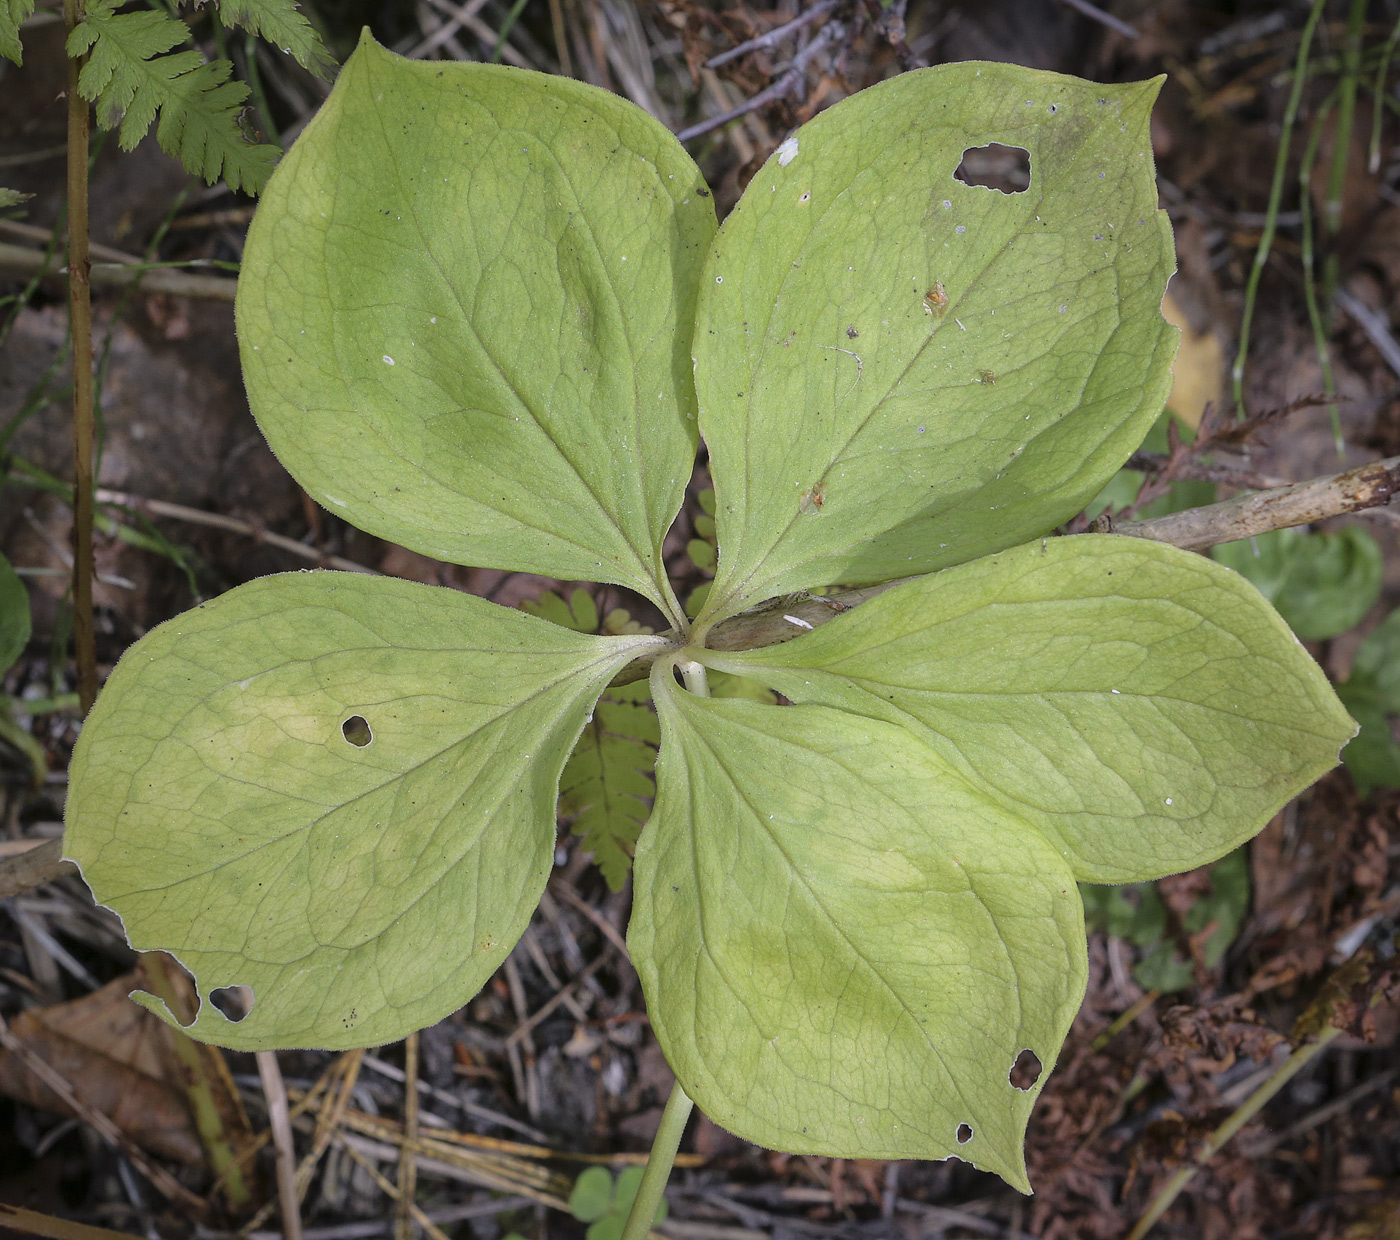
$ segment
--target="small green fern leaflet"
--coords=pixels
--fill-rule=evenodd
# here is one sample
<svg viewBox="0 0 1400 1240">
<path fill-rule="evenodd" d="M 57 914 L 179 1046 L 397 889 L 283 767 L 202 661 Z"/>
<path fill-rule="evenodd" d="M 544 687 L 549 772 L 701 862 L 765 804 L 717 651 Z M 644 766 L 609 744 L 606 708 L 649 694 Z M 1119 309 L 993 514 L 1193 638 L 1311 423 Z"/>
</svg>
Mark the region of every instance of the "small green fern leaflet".
<svg viewBox="0 0 1400 1240">
<path fill-rule="evenodd" d="M 609 689 L 598 702 L 561 777 L 560 813 L 573 818 L 571 830 L 582 838 L 582 847 L 594 853 L 595 861 L 613 891 L 621 890 L 631 869 L 633 848 L 648 815 L 655 789 L 653 772 L 660 739 L 658 719 L 650 706 L 648 682 L 644 680 Z"/>
<path fill-rule="evenodd" d="M 219 0 L 218 15 L 225 25 L 242 27 L 258 35 L 291 56 L 306 69 L 322 79 L 327 78 L 335 63 L 324 47 L 318 34 L 292 0 Z"/>
<path fill-rule="evenodd" d="M 33 195 L 6 188 L 0 187 L 0 209 L 7 209 L 18 205 Z"/>
<path fill-rule="evenodd" d="M 18 65 L 22 64 L 22 47 L 19 35 L 19 26 L 32 14 L 34 7 L 34 0 L 0 0 L 0 54 Z"/>
<path fill-rule="evenodd" d="M 184 23 L 153 11 L 117 14 L 118 0 L 98 0 L 69 38 L 66 49 L 70 56 L 90 55 L 78 81 L 80 94 L 97 104 L 98 123 L 109 129 L 120 123 L 119 144 L 129 151 L 141 140 L 158 114 L 157 139 L 162 149 L 211 184 L 222 176 L 231 189 L 257 193 L 264 185 L 280 152 L 276 146 L 251 144 L 244 137 L 237 118 L 249 88 L 229 78 L 231 66 L 226 60 L 206 64 L 195 49 L 164 55 L 190 36 Z"/>
<path fill-rule="evenodd" d="M 591 853 L 613 892 L 622 888 L 631 869 L 633 848 L 649 813 L 654 790 L 654 769 L 660 729 L 650 702 L 648 683 L 644 680 L 609 689 L 598 702 L 561 776 L 559 815 L 573 818 L 572 833 L 582 837 L 582 846 Z M 575 589 L 567 600 L 548 590 L 535 601 L 522 603 L 522 610 L 561 626 L 589 634 L 599 630 L 600 619 L 596 601 L 585 589 Z M 646 631 L 623 609 L 614 609 L 602 622 L 604 632 Z"/>
</svg>

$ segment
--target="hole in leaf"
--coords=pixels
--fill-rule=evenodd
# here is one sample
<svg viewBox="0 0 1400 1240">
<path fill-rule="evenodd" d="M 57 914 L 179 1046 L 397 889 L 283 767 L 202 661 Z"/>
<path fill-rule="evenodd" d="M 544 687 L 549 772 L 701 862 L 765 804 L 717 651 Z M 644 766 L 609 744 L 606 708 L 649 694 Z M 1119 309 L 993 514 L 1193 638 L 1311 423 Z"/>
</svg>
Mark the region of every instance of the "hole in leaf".
<svg viewBox="0 0 1400 1240">
<path fill-rule="evenodd" d="M 954 174 L 954 178 L 968 185 L 988 188 L 1007 195 L 1025 192 L 1029 188 L 1031 179 L 1030 156 L 1026 149 L 997 143 L 991 143 L 985 146 L 968 148 L 964 151 L 962 160 Z"/>
<path fill-rule="evenodd" d="M 367 721 L 363 716 L 355 715 L 346 720 L 342 725 L 342 732 L 344 737 L 348 742 L 357 747 L 364 747 L 370 744 L 373 739 L 373 734 Z"/>
<path fill-rule="evenodd" d="M 957 1130 L 956 1137 L 959 1144 L 965 1144 L 971 1140 L 973 1136 L 973 1128 L 965 1122 L 960 1124 Z"/>
<path fill-rule="evenodd" d="M 1020 1052 L 1010 1070 L 1009 1079 L 1014 1088 L 1024 1092 L 1033 1087 L 1042 1072 L 1042 1064 L 1033 1051 L 1028 1048 Z"/>
<path fill-rule="evenodd" d="M 244 984 L 216 988 L 209 993 L 209 1002 L 231 1022 L 237 1023 L 243 1020 L 252 1009 L 254 1000 L 252 989 Z"/>
</svg>

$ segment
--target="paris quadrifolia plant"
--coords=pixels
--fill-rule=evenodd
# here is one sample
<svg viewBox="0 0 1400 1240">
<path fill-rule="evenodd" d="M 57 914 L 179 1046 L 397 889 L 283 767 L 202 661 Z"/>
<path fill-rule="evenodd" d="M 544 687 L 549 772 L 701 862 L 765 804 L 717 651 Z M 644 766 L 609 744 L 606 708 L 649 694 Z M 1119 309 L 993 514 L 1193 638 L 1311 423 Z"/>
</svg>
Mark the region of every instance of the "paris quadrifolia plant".
<svg viewBox="0 0 1400 1240">
<path fill-rule="evenodd" d="M 1201 555 L 1116 535 L 1053 536 L 1114 474 L 1164 408 L 1177 334 L 1159 314 L 1174 248 L 1156 197 L 1148 127 L 1158 82 L 1105 86 L 1003 64 L 955 64 L 898 75 L 821 113 L 782 143 L 720 228 L 700 172 L 671 134 L 630 103 L 581 83 L 496 66 L 402 61 L 366 38 L 269 184 L 249 232 L 236 313 L 250 404 L 275 453 L 310 495 L 365 531 L 445 561 L 626 586 L 660 607 L 672 630 L 594 636 L 449 589 L 320 570 L 257 579 L 142 637 L 114 670 L 73 754 L 66 851 L 139 949 L 168 949 L 190 970 L 204 999 L 188 1033 L 234 1049 L 359 1047 L 397 1040 L 464 1005 L 524 932 L 553 865 L 560 773 L 602 692 L 647 667 L 660 730 L 654 806 L 637 842 L 629 945 L 654 1031 L 679 1081 L 660 1143 L 672 1151 L 692 1099 L 721 1126 L 765 1147 L 854 1158 L 961 1158 L 1029 1191 L 1022 1146 L 1030 1112 L 1086 989 L 1086 938 L 1078 883 L 1136 882 L 1216 861 L 1334 763 L 1353 726 L 1319 669 L 1253 585 Z M 678 602 L 661 557 L 704 439 L 714 491 L 715 581 L 692 618 Z M 1007 194 L 954 176 L 966 151 L 996 143 L 1029 153 L 1030 188 Z M 890 584 L 821 624 L 791 601 L 828 587 Z M 709 696 L 714 671 L 762 682 L 769 699 Z M 762 605 L 786 640 L 731 640 Z M 210 994 L 247 986 L 252 1008 L 232 1020 Z"/>
</svg>

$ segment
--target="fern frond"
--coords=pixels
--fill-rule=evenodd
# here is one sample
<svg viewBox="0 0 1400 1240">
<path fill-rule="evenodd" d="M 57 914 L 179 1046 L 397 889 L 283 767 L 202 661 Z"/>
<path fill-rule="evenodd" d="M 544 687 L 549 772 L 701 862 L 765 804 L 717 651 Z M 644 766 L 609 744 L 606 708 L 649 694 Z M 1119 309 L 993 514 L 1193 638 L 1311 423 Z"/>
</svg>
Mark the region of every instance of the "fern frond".
<svg viewBox="0 0 1400 1240">
<path fill-rule="evenodd" d="M 32 194 L 17 191 L 6 188 L 0 187 L 0 210 L 11 208 L 32 197 Z"/>
<path fill-rule="evenodd" d="M 316 76 L 326 79 L 335 62 L 326 50 L 316 30 L 299 10 L 294 0 L 219 0 L 219 16 L 225 25 L 242 27 L 263 38 L 294 58 L 301 65 Z"/>
<path fill-rule="evenodd" d="M 157 140 L 164 151 L 181 160 L 187 170 L 212 183 L 222 176 L 230 188 L 255 194 L 263 187 L 281 151 L 275 146 L 250 144 L 239 127 L 238 116 L 249 87 L 230 78 L 231 66 L 226 60 L 206 64 L 195 49 L 163 55 L 188 38 L 188 28 L 181 22 L 151 10 L 122 14 L 114 12 L 121 0 L 98 0 L 68 40 L 68 55 L 90 54 L 79 78 L 79 94 L 96 104 L 99 124 L 108 129 L 120 124 L 119 145 L 129 151 L 141 140 L 159 113 Z"/>
<path fill-rule="evenodd" d="M 522 602 L 521 608 L 528 613 L 556 624 L 583 633 L 594 633 L 598 631 L 599 618 L 596 603 L 591 595 L 583 588 L 575 588 L 567 602 L 555 591 L 544 591 L 538 600 Z"/>
<path fill-rule="evenodd" d="M 0 54 L 18 65 L 22 65 L 22 46 L 19 34 L 19 27 L 32 14 L 34 7 L 34 0 L 0 0 Z"/>
<path fill-rule="evenodd" d="M 599 702 L 561 776 L 560 813 L 572 817 L 571 832 L 582 837 L 582 847 L 591 852 L 611 890 L 618 891 L 625 884 L 637 839 L 649 813 L 650 800 L 654 795 L 654 765 L 660 740 L 658 719 L 651 709 L 647 680 L 608 689 Z"/>
</svg>

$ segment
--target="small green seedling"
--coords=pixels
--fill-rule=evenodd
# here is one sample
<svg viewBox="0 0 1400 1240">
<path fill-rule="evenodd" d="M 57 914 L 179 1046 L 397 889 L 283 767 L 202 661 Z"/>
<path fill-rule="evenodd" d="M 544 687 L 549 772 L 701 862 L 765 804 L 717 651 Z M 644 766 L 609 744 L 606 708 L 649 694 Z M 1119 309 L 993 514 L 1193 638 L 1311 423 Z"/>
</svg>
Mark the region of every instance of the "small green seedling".
<svg viewBox="0 0 1400 1240">
<path fill-rule="evenodd" d="M 570 1211 L 577 1220 L 589 1224 L 585 1240 L 619 1240 L 643 1180 L 643 1168 L 634 1166 L 624 1167 L 615 1182 L 610 1172 L 604 1167 L 594 1165 L 581 1173 L 569 1198 Z M 667 1203 L 663 1197 L 651 1222 L 660 1223 L 667 1216 Z"/>
<path fill-rule="evenodd" d="M 1106 86 L 1000 64 L 956 64 L 900 75 L 823 112 L 782 143 L 717 233 L 710 191 L 674 136 L 631 104 L 584 84 L 494 66 L 407 62 L 365 40 L 269 185 L 248 236 L 236 314 L 250 404 L 277 455 L 317 500 L 367 531 L 444 560 L 626 586 L 660 607 L 672 631 L 597 635 L 514 610 L 413 582 L 321 571 L 259 579 L 156 628 L 124 655 L 89 719 L 73 757 L 66 851 L 138 947 L 172 950 L 210 1001 L 225 987 L 249 986 L 253 1006 L 239 1021 L 204 1001 L 189 1033 L 237 1049 L 377 1046 L 457 1010 L 499 967 L 526 927 L 553 865 L 560 773 L 608 684 L 649 664 L 659 737 L 654 805 L 637 841 L 629 945 L 654 1031 L 679 1081 L 657 1150 L 673 1152 L 691 1098 L 726 1129 L 771 1148 L 847 1158 L 963 1158 L 1028 1191 L 1022 1134 L 1086 988 L 1085 921 L 1076 883 L 1131 883 L 1213 862 L 1256 833 L 1284 802 L 1332 766 L 1354 727 L 1322 674 L 1253 585 L 1209 559 L 1138 539 L 1047 536 L 1097 495 L 1162 412 L 1177 335 L 1159 313 L 1174 254 L 1156 193 L 1147 126 L 1158 83 Z M 715 579 L 691 620 L 666 580 L 662 546 L 691 478 L 702 435 L 714 489 Z M 820 625 L 781 601 L 772 614 L 787 640 L 754 648 L 721 637 L 750 623 L 739 613 L 794 592 L 885 582 L 891 587 Z M 1008 195 L 955 177 L 966 150 L 997 142 L 1029 152 L 1031 187 Z M 709 697 L 712 670 L 761 683 L 766 700 Z M 1012 1068 L 1030 1057 L 1045 1068 L 1030 1082 Z"/>
</svg>

